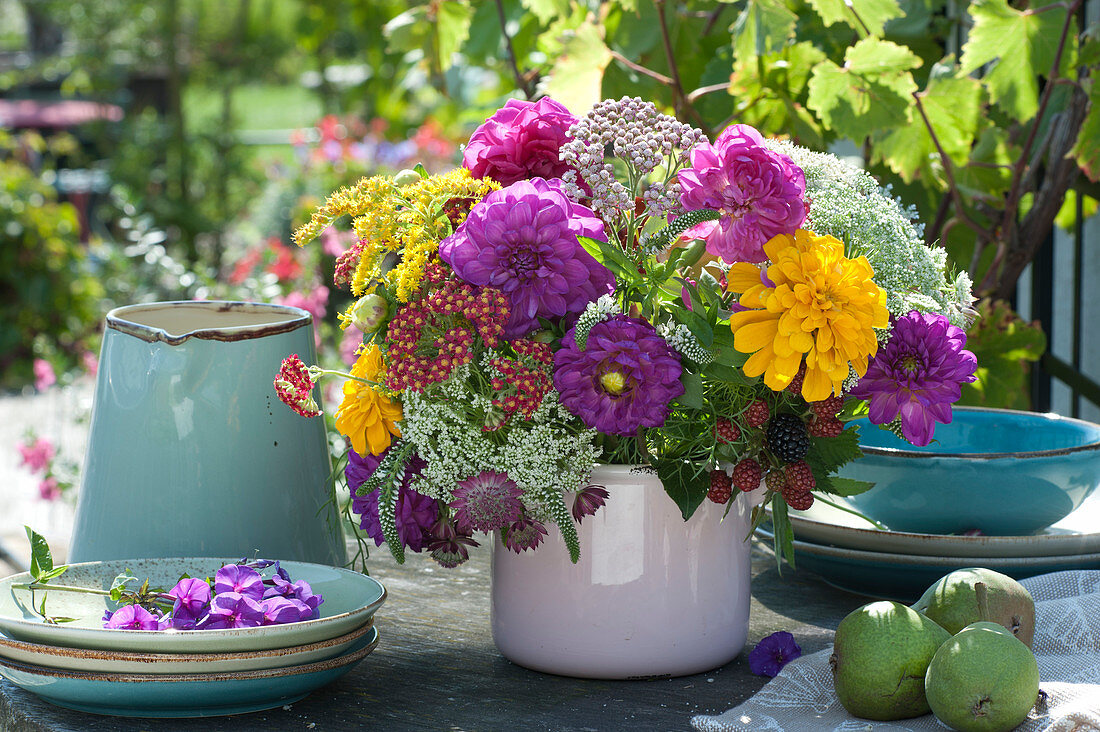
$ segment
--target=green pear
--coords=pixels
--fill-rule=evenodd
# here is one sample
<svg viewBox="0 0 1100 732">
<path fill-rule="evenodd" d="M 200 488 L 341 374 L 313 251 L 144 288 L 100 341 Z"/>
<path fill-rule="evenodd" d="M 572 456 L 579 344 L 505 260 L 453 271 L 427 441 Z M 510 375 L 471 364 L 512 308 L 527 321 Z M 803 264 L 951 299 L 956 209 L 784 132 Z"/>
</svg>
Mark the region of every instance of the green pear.
<svg viewBox="0 0 1100 732">
<path fill-rule="evenodd" d="M 1032 643 L 1035 625 L 1035 609 L 1033 599 L 1028 591 L 1011 577 L 986 568 L 968 568 L 954 571 L 933 584 L 912 607 L 953 634 L 978 621 L 988 621 L 998 623 L 1010 631 L 1030 649 Z"/>
<path fill-rule="evenodd" d="M 903 604 L 889 601 L 879 601 L 862 606 L 845 617 L 837 627 L 830 664 L 833 670 L 835 690 L 841 703 L 848 712 L 858 717 L 875 720 L 894 720 L 920 716 L 930 712 L 924 689 L 926 668 L 939 646 L 950 638 L 950 634 L 937 624 Z"/>
<path fill-rule="evenodd" d="M 1011 730 L 1022 723 L 1035 703 L 1039 692 L 1039 669 L 1032 651 L 1003 626 L 990 622 L 977 622 L 966 627 L 938 648 L 927 669 L 925 681 L 927 699 L 933 713 L 943 723 L 960 732 L 999 732 Z"/>
</svg>

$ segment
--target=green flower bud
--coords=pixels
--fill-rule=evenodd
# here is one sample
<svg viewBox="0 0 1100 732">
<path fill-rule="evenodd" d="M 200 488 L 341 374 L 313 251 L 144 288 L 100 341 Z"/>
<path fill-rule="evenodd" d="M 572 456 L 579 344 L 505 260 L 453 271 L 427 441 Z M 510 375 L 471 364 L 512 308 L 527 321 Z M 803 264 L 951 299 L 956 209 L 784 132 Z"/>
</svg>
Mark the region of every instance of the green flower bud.
<svg viewBox="0 0 1100 732">
<path fill-rule="evenodd" d="M 364 333 L 370 333 L 376 330 L 384 321 L 388 313 L 388 305 L 384 297 L 377 294 L 368 294 L 359 299 L 352 307 L 349 313 L 353 324 Z"/>
<path fill-rule="evenodd" d="M 410 169 L 403 169 L 394 176 L 393 179 L 394 184 L 399 187 L 405 187 L 419 182 L 422 178 L 420 174 L 416 170 Z"/>
</svg>

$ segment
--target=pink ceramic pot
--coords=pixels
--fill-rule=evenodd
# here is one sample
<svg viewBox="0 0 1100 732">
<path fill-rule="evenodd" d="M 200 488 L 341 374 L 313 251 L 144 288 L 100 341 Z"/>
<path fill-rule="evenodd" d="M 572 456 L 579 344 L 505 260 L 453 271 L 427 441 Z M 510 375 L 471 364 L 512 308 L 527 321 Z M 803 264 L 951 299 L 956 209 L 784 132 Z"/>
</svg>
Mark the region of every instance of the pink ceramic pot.
<svg viewBox="0 0 1100 732">
<path fill-rule="evenodd" d="M 724 507 L 706 500 L 687 523 L 655 475 L 617 466 L 597 466 L 589 482 L 606 487 L 610 495 L 606 506 L 578 526 L 582 556 L 574 566 L 557 531 L 550 526 L 548 540 L 536 550 L 516 555 L 496 537 L 492 557 L 492 631 L 496 646 L 510 661 L 535 670 L 574 677 L 619 679 L 700 673 L 727 663 L 739 654 L 747 639 L 750 601 L 750 496 L 736 496 L 728 514 L 723 520 Z"/>
</svg>

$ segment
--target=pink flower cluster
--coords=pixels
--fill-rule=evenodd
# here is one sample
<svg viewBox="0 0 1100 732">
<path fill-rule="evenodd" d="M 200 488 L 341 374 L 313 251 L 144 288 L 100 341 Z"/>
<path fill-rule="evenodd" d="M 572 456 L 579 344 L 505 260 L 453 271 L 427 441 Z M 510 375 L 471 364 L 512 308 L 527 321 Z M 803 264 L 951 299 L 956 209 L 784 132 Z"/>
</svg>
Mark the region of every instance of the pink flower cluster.
<svg viewBox="0 0 1100 732">
<path fill-rule="evenodd" d="M 506 419 L 517 412 L 525 419 L 529 419 L 542 402 L 546 394 L 552 387 L 552 352 L 548 344 L 535 341 L 519 339 L 509 343 L 521 358 L 517 359 L 498 357 L 491 360 L 490 365 L 500 374 L 492 379 L 490 386 L 500 394 L 491 403 L 503 411 Z M 483 427 L 486 431 L 501 427 L 503 420 L 499 425 Z"/>
<path fill-rule="evenodd" d="M 296 353 L 284 359 L 277 377 L 274 382 L 274 387 L 280 399 L 298 414 L 304 417 L 310 417 L 319 416 L 321 412 L 312 396 L 312 392 L 315 382 L 309 373 L 308 369 Z"/>
</svg>

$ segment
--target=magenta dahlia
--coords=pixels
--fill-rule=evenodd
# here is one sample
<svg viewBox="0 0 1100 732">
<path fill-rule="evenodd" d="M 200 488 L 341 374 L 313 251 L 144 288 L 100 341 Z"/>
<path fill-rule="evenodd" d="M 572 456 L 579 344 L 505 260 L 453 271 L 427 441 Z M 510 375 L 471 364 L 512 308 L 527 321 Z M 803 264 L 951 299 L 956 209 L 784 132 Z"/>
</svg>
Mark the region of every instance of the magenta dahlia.
<svg viewBox="0 0 1100 732">
<path fill-rule="evenodd" d="M 713 144 L 701 143 L 690 152 L 691 166 L 678 172 L 681 189 L 681 203 L 685 210 L 711 209 L 722 213 L 718 220 L 700 224 L 686 232 L 685 236 L 705 239 L 707 251 L 730 263 L 741 261 L 757 263 L 766 260 L 763 245 L 775 235 L 794 233 L 806 218 L 807 208 L 804 198 L 806 185 L 803 171 L 786 156 L 768 149 L 758 131 L 749 125 L 733 125 L 722 132 Z"/>
<path fill-rule="evenodd" d="M 404 546 L 414 552 L 422 551 L 430 540 L 430 529 L 438 518 L 439 508 L 436 500 L 420 493 L 409 486 L 410 481 L 426 467 L 428 463 L 414 454 L 407 465 L 397 499 L 395 520 L 398 534 Z M 369 455 L 362 457 L 354 450 L 349 450 L 345 475 L 352 498 L 352 511 L 361 516 L 361 528 L 380 546 L 384 540 L 378 509 L 379 489 L 374 490 L 364 495 L 358 495 L 357 490 L 372 476 L 388 450 L 379 456 Z"/>
<path fill-rule="evenodd" d="M 950 324 L 945 316 L 938 314 L 923 314 L 915 310 L 895 320 L 888 344 L 877 353 L 851 394 L 869 402 L 869 420 L 875 424 L 887 424 L 900 417 L 902 435 L 914 445 L 923 446 L 931 443 L 936 422 L 947 424 L 952 421 L 951 405 L 961 397 L 961 384 L 975 381 L 976 355 L 965 349 L 966 335 L 963 330 Z"/>
<path fill-rule="evenodd" d="M 680 380 L 682 369 L 679 357 L 648 322 L 622 314 L 592 326 L 584 351 L 577 347 L 572 328 L 563 340 L 563 347 L 554 354 L 554 384 L 565 407 L 590 427 L 607 434 L 632 435 L 641 427 L 660 427 L 667 417 L 670 403 L 685 392 Z"/>
<path fill-rule="evenodd" d="M 523 513 L 523 505 L 520 499 L 524 492 L 508 477 L 507 473 L 484 470 L 477 475 L 458 482 L 457 486 L 452 492 L 453 499 L 449 504 L 455 511 L 455 520 L 458 527 L 474 531 L 490 532 L 504 527 L 520 519 Z"/>
<path fill-rule="evenodd" d="M 535 102 L 510 100 L 476 129 L 464 150 L 463 165 L 476 178 L 490 178 L 505 186 L 520 180 L 537 177 L 548 178 L 560 178 L 571 167 L 559 160 L 559 149 L 569 138 L 568 129 L 578 121 L 564 106 L 547 96 Z"/>
<path fill-rule="evenodd" d="M 606 241 L 603 223 L 591 210 L 567 198 L 559 181 L 536 178 L 529 181 L 521 181 L 489 194 L 472 209 L 466 221 L 439 245 L 440 256 L 462 280 L 472 285 L 497 288 L 509 299 L 509 318 L 503 335 L 507 339 L 520 338 L 537 329 L 539 317 L 550 319 L 583 312 L 587 304 L 614 290 L 614 275 L 582 248 L 577 237 L 583 236 Z"/>
</svg>

